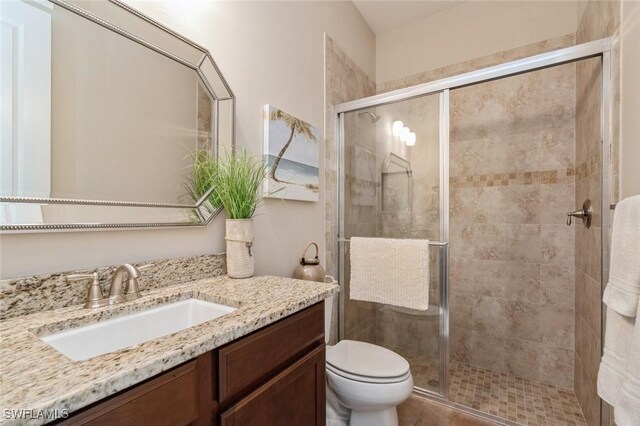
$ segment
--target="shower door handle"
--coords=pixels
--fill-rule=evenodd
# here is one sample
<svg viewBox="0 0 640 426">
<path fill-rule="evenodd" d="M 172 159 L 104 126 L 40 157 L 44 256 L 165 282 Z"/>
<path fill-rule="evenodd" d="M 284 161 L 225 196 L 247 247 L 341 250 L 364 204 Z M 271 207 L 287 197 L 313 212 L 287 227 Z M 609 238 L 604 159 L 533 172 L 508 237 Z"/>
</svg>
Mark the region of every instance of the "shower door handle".
<svg viewBox="0 0 640 426">
<path fill-rule="evenodd" d="M 567 213 L 567 226 L 571 226 L 573 217 L 581 219 L 583 224 L 586 228 L 590 228 L 593 213 L 593 209 L 591 203 L 588 198 L 583 204 L 581 209 L 571 212 Z"/>
</svg>

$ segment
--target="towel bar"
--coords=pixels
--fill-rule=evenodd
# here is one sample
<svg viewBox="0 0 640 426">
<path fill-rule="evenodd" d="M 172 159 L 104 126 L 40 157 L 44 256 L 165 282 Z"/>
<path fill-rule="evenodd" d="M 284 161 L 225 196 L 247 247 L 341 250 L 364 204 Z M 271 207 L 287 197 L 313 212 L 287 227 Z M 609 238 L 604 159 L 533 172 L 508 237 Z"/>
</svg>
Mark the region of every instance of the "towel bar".
<svg viewBox="0 0 640 426">
<path fill-rule="evenodd" d="M 448 245 L 448 242 L 430 241 L 429 240 L 429 245 L 432 246 L 444 246 Z M 350 239 L 338 238 L 338 240 L 336 241 L 340 242 L 349 243 L 350 241 Z"/>
</svg>

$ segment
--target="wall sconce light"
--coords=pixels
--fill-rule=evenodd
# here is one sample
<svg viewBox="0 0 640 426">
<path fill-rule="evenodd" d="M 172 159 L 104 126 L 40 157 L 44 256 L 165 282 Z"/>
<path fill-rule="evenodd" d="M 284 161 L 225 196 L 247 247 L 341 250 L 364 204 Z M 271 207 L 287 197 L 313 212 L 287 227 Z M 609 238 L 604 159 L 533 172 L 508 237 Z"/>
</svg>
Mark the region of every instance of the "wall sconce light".
<svg viewBox="0 0 640 426">
<path fill-rule="evenodd" d="M 416 142 L 416 135 L 414 132 L 410 132 L 407 137 L 404 141 L 407 146 L 415 146 Z"/>
<path fill-rule="evenodd" d="M 392 123 L 392 132 L 393 136 L 398 137 L 400 137 L 403 127 L 404 129 L 404 124 L 402 121 L 398 120 L 397 120 Z"/>
<path fill-rule="evenodd" d="M 401 129 L 399 137 L 402 140 L 400 141 L 406 142 L 407 138 L 411 132 L 411 130 L 407 127 L 406 126 Z"/>
<path fill-rule="evenodd" d="M 414 146 L 416 143 L 416 135 L 409 127 L 405 126 L 403 122 L 399 120 L 395 120 L 392 124 L 392 135 L 398 138 L 408 146 Z"/>
</svg>

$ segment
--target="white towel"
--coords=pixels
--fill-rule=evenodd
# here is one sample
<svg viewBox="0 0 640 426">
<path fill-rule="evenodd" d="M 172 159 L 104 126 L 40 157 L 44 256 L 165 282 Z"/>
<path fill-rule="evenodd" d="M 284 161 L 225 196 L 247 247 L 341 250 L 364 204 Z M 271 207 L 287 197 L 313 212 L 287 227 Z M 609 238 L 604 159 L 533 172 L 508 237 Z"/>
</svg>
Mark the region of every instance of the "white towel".
<svg viewBox="0 0 640 426">
<path fill-rule="evenodd" d="M 621 315 L 608 307 L 606 316 L 605 341 L 605 345 L 602 358 L 599 369 L 597 383 L 598 393 L 601 398 L 611 405 L 615 406 L 623 382 L 625 378 L 627 361 L 628 357 L 629 343 L 633 332 L 635 320 L 632 318 Z"/>
<path fill-rule="evenodd" d="M 426 311 L 429 307 L 429 240 L 370 238 L 352 237 L 350 245 L 351 254 L 350 299 L 388 304 Z"/>
<path fill-rule="evenodd" d="M 601 398 L 614 407 L 614 416 L 617 426 L 640 426 L 640 322 L 638 318 L 640 314 L 640 308 L 635 318 L 625 317 L 608 307 L 607 312 L 604 353 L 598 374 L 598 393 Z"/>
<path fill-rule="evenodd" d="M 614 407 L 614 419 L 619 426 L 640 426 L 640 269 L 640 196 L 634 196 L 621 201 L 616 207 L 612 232 L 610 274 L 609 282 L 602 298 L 607 307 L 605 335 L 605 345 L 597 379 L 598 393 L 601 398 Z"/>
<path fill-rule="evenodd" d="M 636 315 L 640 298 L 640 194 L 625 199 L 617 204 L 614 215 L 611 245 L 611 256 L 609 278 L 609 282 L 604 291 L 603 300 L 608 307 L 625 316 L 632 317 Z"/>
<path fill-rule="evenodd" d="M 629 344 L 627 355 L 626 372 L 620 393 L 614 407 L 614 415 L 615 421 L 618 426 L 636 426 L 640 425 L 640 319 L 640 306 L 635 319 L 635 323 Z"/>
</svg>

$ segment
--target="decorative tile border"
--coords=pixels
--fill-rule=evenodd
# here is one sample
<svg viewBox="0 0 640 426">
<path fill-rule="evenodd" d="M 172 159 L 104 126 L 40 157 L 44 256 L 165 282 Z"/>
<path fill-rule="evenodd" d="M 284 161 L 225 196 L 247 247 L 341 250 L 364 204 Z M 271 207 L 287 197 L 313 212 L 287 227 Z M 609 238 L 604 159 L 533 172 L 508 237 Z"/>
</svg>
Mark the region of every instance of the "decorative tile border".
<svg viewBox="0 0 640 426">
<path fill-rule="evenodd" d="M 97 272 L 103 293 L 107 293 L 112 275 L 113 266 L 103 267 L 10 279 L 0 281 L 0 320 L 17 317 L 30 314 L 84 303 L 87 291 L 85 283 L 68 283 L 65 277 L 71 274 L 86 274 Z M 197 280 L 226 274 L 226 254 L 216 254 L 214 255 L 204 255 L 147 262 L 132 263 L 135 267 L 153 263 L 153 266 L 143 272 L 140 282 L 142 292 Z"/>
<path fill-rule="evenodd" d="M 601 154 L 597 153 L 576 167 L 576 180 L 583 180 L 587 178 L 600 172 L 600 166 L 601 162 L 600 159 L 600 155 Z"/>
<path fill-rule="evenodd" d="M 450 187 L 454 188 L 463 187 L 482 187 L 505 186 L 523 185 L 552 184 L 573 182 L 576 172 L 574 168 L 552 170 L 534 171 L 503 173 L 476 175 L 472 176 L 450 176 Z"/>
</svg>

